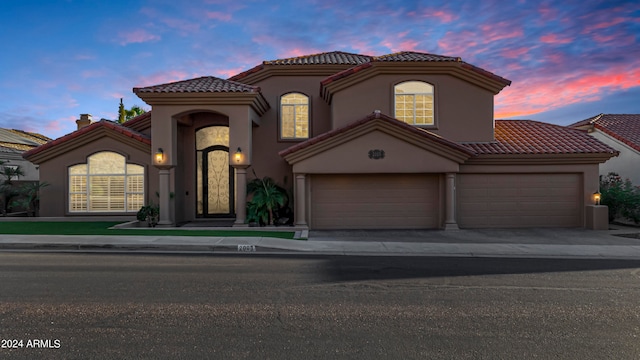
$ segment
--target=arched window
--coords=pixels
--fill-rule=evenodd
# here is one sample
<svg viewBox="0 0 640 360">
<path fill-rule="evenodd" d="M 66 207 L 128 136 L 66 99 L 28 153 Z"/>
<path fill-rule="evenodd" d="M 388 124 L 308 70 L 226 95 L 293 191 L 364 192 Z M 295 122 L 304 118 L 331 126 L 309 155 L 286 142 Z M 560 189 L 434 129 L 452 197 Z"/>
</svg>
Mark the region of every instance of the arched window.
<svg viewBox="0 0 640 360">
<path fill-rule="evenodd" d="M 434 125 L 434 89 L 433 85 L 424 82 L 416 81 L 407 81 L 396 85 L 394 88 L 395 106 L 395 118 L 412 125 Z"/>
<path fill-rule="evenodd" d="M 124 156 L 113 152 L 99 152 L 88 157 L 87 163 L 68 167 L 69 179 L 69 212 L 137 212 L 144 204 L 144 169 L 141 165 L 127 164 Z"/>
<path fill-rule="evenodd" d="M 280 100 L 280 135 L 282 139 L 305 139 L 309 137 L 309 99 L 306 95 L 299 93 L 288 93 L 290 94 L 283 95 Z"/>
</svg>

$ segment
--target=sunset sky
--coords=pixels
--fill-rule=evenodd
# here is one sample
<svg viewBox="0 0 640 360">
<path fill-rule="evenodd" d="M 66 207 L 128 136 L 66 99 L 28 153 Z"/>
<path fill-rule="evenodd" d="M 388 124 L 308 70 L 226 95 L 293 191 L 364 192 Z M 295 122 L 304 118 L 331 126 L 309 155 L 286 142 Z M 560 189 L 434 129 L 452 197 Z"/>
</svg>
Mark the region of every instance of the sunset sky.
<svg viewBox="0 0 640 360">
<path fill-rule="evenodd" d="M 0 127 L 34 131 L 55 138 L 75 130 L 75 121 L 81 113 L 90 113 L 95 118 L 117 119 L 118 100 L 122 97 L 127 108 L 133 105 L 151 108 L 131 92 L 133 87 L 151 85 L 209 75 L 226 78 L 267 60 L 336 50 L 369 55 L 379 55 L 402 51 L 416 51 L 460 57 L 465 61 L 495 73 L 514 82 L 496 97 L 496 118 L 533 119 L 564 125 L 602 113 L 640 113 L 640 2 L 634 1 L 499 1 L 495 0 L 399 1 L 299 0 L 295 1 L 227 0 L 35 1 L 0 0 L 0 36 L 2 47 L 0 58 Z"/>
</svg>

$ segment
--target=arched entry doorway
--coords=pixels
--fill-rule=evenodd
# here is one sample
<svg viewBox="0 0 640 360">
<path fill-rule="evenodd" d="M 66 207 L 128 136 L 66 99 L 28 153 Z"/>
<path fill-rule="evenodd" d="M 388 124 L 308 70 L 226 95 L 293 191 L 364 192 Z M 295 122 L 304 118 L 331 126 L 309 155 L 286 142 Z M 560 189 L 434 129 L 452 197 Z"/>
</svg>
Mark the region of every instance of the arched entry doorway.
<svg viewBox="0 0 640 360">
<path fill-rule="evenodd" d="M 196 217 L 229 217 L 235 215 L 234 202 L 234 169 L 229 164 L 229 128 L 225 126 L 211 126 L 196 130 L 196 168 L 197 202 Z"/>
</svg>

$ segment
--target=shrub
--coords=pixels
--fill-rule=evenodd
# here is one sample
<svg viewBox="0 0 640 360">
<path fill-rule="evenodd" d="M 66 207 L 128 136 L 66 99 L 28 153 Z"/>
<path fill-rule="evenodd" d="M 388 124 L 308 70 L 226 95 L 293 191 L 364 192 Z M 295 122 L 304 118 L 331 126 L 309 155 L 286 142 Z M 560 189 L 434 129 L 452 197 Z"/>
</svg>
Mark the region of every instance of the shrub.
<svg viewBox="0 0 640 360">
<path fill-rule="evenodd" d="M 137 213 L 137 220 L 142 222 L 146 221 L 149 227 L 154 227 L 157 225 L 159 218 L 159 205 L 149 204 L 151 205 L 146 205 L 141 207 L 141 208 Z"/>
<path fill-rule="evenodd" d="M 640 187 L 633 185 L 629 179 L 623 180 L 617 173 L 610 173 L 606 176 L 601 176 L 600 181 L 601 204 L 609 206 L 609 222 L 613 221 L 618 218 L 630 220 L 637 224 L 640 223 Z"/>
</svg>

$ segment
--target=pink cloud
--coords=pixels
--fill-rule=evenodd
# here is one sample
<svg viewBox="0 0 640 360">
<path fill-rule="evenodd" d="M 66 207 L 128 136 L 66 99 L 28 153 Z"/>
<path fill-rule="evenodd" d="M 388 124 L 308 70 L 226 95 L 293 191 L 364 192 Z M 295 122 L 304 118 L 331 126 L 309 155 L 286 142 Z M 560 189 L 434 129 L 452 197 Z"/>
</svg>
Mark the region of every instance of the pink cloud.
<svg viewBox="0 0 640 360">
<path fill-rule="evenodd" d="M 623 65 L 618 65 L 603 71 L 584 72 L 576 71 L 561 77 L 554 75 L 545 76 L 523 80 L 521 86 L 516 82 L 510 87 L 503 90 L 496 98 L 496 118 L 515 117 L 525 116 L 560 108 L 568 105 L 599 100 L 607 92 L 627 89 L 640 86 L 640 65 L 633 68 Z"/>
<path fill-rule="evenodd" d="M 607 21 L 603 21 L 592 24 L 584 28 L 582 34 L 590 33 L 598 30 L 607 29 L 619 24 L 627 22 L 633 22 L 633 19 L 628 18 L 624 17 L 617 17 Z"/>
<path fill-rule="evenodd" d="M 433 8 L 425 9 L 418 14 L 417 12 L 413 11 L 408 13 L 407 15 L 412 16 L 418 16 L 422 18 L 434 18 L 438 20 L 442 23 L 449 23 L 459 18 L 459 16 L 455 13 L 440 9 Z"/>
<path fill-rule="evenodd" d="M 561 38 L 554 34 L 548 34 L 550 35 L 545 35 L 541 37 L 540 36 L 540 41 L 547 44 L 565 44 L 570 43 L 574 40 L 573 39 L 567 38 Z"/>
<path fill-rule="evenodd" d="M 210 11 L 205 14 L 208 19 L 211 19 L 223 21 L 229 21 L 232 19 L 232 15 L 228 13 L 218 12 L 212 12 Z"/>
<path fill-rule="evenodd" d="M 501 40 L 523 37 L 524 33 L 522 28 L 514 26 L 513 24 L 506 22 L 497 22 L 499 23 L 492 24 L 480 25 L 480 29 L 482 33 L 482 37 L 485 43 L 493 42 Z"/>
<path fill-rule="evenodd" d="M 139 29 L 131 32 L 120 32 L 118 35 L 121 40 L 120 43 L 122 46 L 133 43 L 142 43 L 146 42 L 157 41 L 161 39 L 161 37 L 157 35 L 151 34 L 143 29 Z"/>
<path fill-rule="evenodd" d="M 523 47 L 519 48 L 511 49 L 513 48 L 507 48 L 503 49 L 500 53 L 502 57 L 511 59 L 520 58 L 527 54 L 528 54 L 531 49 L 530 47 Z"/>
</svg>

